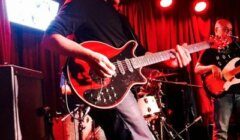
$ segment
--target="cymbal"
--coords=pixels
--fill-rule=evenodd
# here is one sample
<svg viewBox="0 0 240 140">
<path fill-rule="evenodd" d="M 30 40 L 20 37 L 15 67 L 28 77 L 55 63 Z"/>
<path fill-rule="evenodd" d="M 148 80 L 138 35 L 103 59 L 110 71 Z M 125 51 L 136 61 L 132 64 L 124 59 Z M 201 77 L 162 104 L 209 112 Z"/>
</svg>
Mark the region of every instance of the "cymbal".
<svg viewBox="0 0 240 140">
<path fill-rule="evenodd" d="M 161 83 L 172 84 L 186 86 L 194 87 L 201 88 L 203 87 L 199 85 L 190 84 L 186 82 L 179 82 L 171 81 L 161 80 L 155 79 L 151 79 L 152 81 L 163 82 Z"/>
<path fill-rule="evenodd" d="M 150 79 L 166 77 L 178 75 L 178 73 L 167 73 L 157 72 L 153 72 L 155 73 L 151 73 L 149 76 Z"/>
<path fill-rule="evenodd" d="M 162 77 L 174 76 L 178 74 L 179 73 L 163 73 L 157 76 Z"/>
</svg>

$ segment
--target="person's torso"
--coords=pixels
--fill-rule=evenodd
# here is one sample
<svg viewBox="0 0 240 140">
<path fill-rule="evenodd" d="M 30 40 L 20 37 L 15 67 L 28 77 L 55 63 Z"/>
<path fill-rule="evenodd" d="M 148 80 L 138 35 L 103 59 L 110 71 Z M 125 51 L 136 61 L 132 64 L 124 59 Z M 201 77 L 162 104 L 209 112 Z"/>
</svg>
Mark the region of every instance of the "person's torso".
<svg viewBox="0 0 240 140">
<path fill-rule="evenodd" d="M 231 70 L 235 68 L 240 67 L 240 47 L 239 43 L 235 42 L 232 43 L 220 50 L 219 50 L 212 48 L 209 49 L 204 52 L 200 60 L 201 64 L 205 65 L 209 65 L 213 64 L 217 66 L 223 70 L 223 69 L 227 70 L 227 69 Z M 237 91 L 239 89 L 240 85 L 239 83 L 238 83 L 234 85 L 227 91 L 233 92 Z M 234 77 L 238 79 L 240 79 L 240 73 L 237 73 Z M 238 59 L 239 57 L 239 61 Z M 229 68 L 230 67 L 232 68 Z"/>
<path fill-rule="evenodd" d="M 84 18 L 84 24 L 79 27 L 75 33 L 76 38 L 78 42 L 81 42 L 91 40 L 95 40 L 104 42 L 108 44 L 116 47 L 120 47 L 129 40 L 130 37 L 125 34 L 126 26 L 124 22 L 123 23 L 122 18 L 119 13 L 115 10 L 111 4 L 106 2 L 103 0 L 78 0 L 79 8 L 80 8 L 79 12 L 82 12 L 83 17 L 81 18 Z"/>
</svg>

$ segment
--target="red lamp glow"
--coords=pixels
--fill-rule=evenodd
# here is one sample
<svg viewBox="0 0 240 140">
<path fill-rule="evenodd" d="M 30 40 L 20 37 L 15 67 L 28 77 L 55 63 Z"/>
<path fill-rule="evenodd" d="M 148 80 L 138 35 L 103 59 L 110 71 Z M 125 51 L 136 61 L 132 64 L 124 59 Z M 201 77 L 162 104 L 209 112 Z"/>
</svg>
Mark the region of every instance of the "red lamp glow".
<svg viewBox="0 0 240 140">
<path fill-rule="evenodd" d="M 172 0 L 161 0 L 160 2 L 160 6 L 164 8 L 171 6 L 172 2 Z"/>
<path fill-rule="evenodd" d="M 207 2 L 205 1 L 200 1 L 196 3 L 195 2 L 194 10 L 197 12 L 204 12 L 207 8 Z"/>
</svg>

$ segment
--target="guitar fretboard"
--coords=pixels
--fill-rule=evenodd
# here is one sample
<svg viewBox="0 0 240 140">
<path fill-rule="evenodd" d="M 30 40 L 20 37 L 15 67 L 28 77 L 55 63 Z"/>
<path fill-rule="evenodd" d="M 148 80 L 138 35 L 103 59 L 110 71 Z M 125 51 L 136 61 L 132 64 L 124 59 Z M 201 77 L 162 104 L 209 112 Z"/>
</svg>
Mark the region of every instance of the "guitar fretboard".
<svg viewBox="0 0 240 140">
<path fill-rule="evenodd" d="M 174 54 L 173 56 L 175 50 L 174 49 L 170 49 L 170 50 L 163 51 L 147 55 L 134 58 L 131 58 L 130 60 L 134 69 L 150 65 L 161 62 L 168 60 L 175 57 Z M 204 41 L 199 43 L 193 44 L 187 46 L 186 49 L 191 53 L 197 52 L 205 49 L 210 48 L 210 46 L 208 42 Z"/>
</svg>

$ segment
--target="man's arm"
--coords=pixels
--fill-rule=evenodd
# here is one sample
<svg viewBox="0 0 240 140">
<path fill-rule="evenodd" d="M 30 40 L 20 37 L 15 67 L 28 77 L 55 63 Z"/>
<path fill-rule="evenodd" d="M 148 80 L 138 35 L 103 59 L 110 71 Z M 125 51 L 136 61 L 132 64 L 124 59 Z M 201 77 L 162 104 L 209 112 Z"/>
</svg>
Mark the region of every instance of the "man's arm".
<svg viewBox="0 0 240 140">
<path fill-rule="evenodd" d="M 93 51 L 84 47 L 77 43 L 59 34 L 54 34 L 48 35 L 46 34 L 43 38 L 42 42 L 42 46 L 49 49 L 54 52 L 57 52 L 64 55 L 69 56 L 76 57 L 84 60 L 89 63 L 89 65 L 93 66 L 93 67 L 98 75 L 102 77 L 111 77 L 115 72 L 115 66 L 111 63 L 107 57 L 99 53 Z"/>
<path fill-rule="evenodd" d="M 201 64 L 201 63 L 198 62 L 195 67 L 194 71 L 196 74 L 200 74 L 200 75 L 210 72 L 215 76 L 213 77 L 220 79 L 222 77 L 221 70 L 220 68 L 215 65 L 206 65 L 206 66 Z"/>
</svg>

